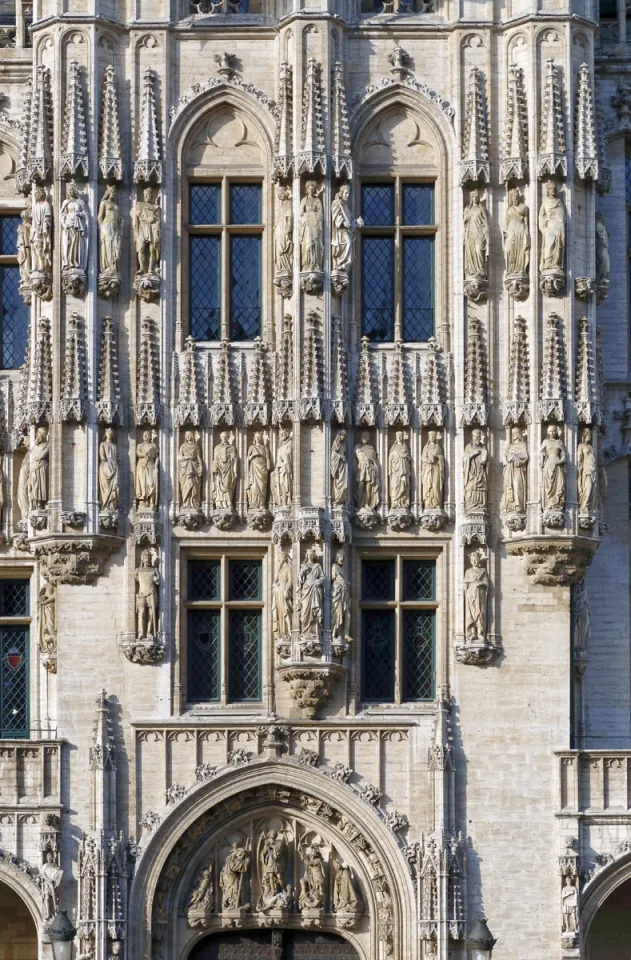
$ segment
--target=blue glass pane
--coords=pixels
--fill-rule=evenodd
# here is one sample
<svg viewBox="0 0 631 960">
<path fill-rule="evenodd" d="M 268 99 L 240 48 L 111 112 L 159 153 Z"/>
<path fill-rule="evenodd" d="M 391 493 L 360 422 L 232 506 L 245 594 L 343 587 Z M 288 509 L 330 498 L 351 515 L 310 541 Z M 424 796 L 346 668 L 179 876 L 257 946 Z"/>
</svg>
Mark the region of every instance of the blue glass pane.
<svg viewBox="0 0 631 960">
<path fill-rule="evenodd" d="M 395 615 L 393 610 L 386 611 L 363 611 L 362 616 L 362 699 L 366 701 L 392 702 L 394 698 L 395 634 Z"/>
<path fill-rule="evenodd" d="M 395 560 L 375 560 L 373 561 L 364 561 L 362 565 L 362 597 L 363 601 L 378 602 L 394 601 L 395 596 Z"/>
<path fill-rule="evenodd" d="M 229 699 L 233 702 L 261 700 L 260 677 L 260 636 L 261 614 L 257 611 L 231 611 L 229 617 L 229 648 L 230 652 L 229 671 Z"/>
<path fill-rule="evenodd" d="M 434 221 L 434 188 L 432 184 L 415 185 L 411 184 L 403 184 L 403 223 L 408 226 L 421 225 L 432 225 Z"/>
<path fill-rule="evenodd" d="M 189 285 L 190 307 L 190 332 L 195 340 L 220 340 L 221 324 L 221 294 L 220 261 L 221 241 L 218 236 L 192 236 L 190 240 L 190 280 Z"/>
<path fill-rule="evenodd" d="M 220 599 L 220 560 L 208 560 L 198 561 L 190 560 L 188 566 L 188 598 L 192 601 L 211 601 Z"/>
<path fill-rule="evenodd" d="M 219 700 L 220 694 L 220 614 L 218 610 L 189 610 L 188 615 L 187 671 L 188 673 L 187 700 L 198 702 Z"/>
<path fill-rule="evenodd" d="M 362 184 L 362 216 L 365 226 L 389 226 L 394 224 L 394 184 L 383 185 Z"/>
<path fill-rule="evenodd" d="M 625 195 L 627 203 L 631 203 L 631 157 L 625 157 Z"/>
<path fill-rule="evenodd" d="M 29 628 L 25 627 L 1 627 L 0 632 L 0 737 L 28 738 L 29 732 L 28 667 Z"/>
<path fill-rule="evenodd" d="M 14 369 L 19 367 L 24 360 L 29 319 L 29 311 L 19 292 L 20 276 L 18 267 L 5 266 L 0 269 L 0 316 L 2 327 L 2 353 L 1 366 L 5 369 Z"/>
<path fill-rule="evenodd" d="M 230 576 L 230 600 L 261 600 L 261 561 L 231 561 L 229 566 Z"/>
<path fill-rule="evenodd" d="M 370 237 L 364 236 L 362 243 L 362 333 L 376 341 L 392 340 L 394 336 L 394 237 Z"/>
<path fill-rule="evenodd" d="M 230 186 L 230 224 L 261 224 L 261 184 L 247 184 L 235 183 Z"/>
<path fill-rule="evenodd" d="M 11 256 L 15 255 L 17 251 L 17 230 L 22 218 L 18 216 L 4 216 L 0 218 L 0 254 Z"/>
<path fill-rule="evenodd" d="M 230 241 L 230 338 L 237 341 L 252 340 L 260 334 L 261 326 L 261 236 L 231 236 Z"/>
<path fill-rule="evenodd" d="M 402 664 L 403 700 L 429 700 L 434 698 L 434 630 L 435 616 L 433 612 L 403 611 L 403 660 Z"/>
<path fill-rule="evenodd" d="M 421 560 L 405 560 L 403 564 L 403 601 L 422 601 L 433 600 L 435 595 L 435 565 L 433 561 Z"/>
<path fill-rule="evenodd" d="M 191 225 L 207 225 L 220 223 L 221 217 L 221 186 L 217 184 L 194 184 L 190 186 L 189 221 Z"/>
<path fill-rule="evenodd" d="M 23 617 L 28 616 L 29 610 L 29 580 L 0 580 L 0 616 L 7 617 Z"/>
<path fill-rule="evenodd" d="M 403 339 L 407 341 L 427 341 L 434 331 L 434 298 L 433 294 L 434 278 L 434 237 L 405 237 L 403 243 Z"/>
</svg>

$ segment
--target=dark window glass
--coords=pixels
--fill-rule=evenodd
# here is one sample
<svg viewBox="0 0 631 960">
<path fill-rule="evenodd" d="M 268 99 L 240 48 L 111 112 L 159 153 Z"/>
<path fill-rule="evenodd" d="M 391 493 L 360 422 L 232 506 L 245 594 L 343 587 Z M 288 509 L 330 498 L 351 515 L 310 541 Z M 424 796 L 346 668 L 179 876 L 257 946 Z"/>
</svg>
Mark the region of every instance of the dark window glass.
<svg viewBox="0 0 631 960">
<path fill-rule="evenodd" d="M 1 367 L 5 369 L 17 369 L 22 363 L 25 356 L 29 315 L 28 309 L 19 292 L 20 276 L 18 266 L 5 266 L 0 269 L 0 300 L 2 340 L 1 345 L 2 352 Z"/>
<path fill-rule="evenodd" d="M 434 240 L 430 237 L 405 237 L 403 241 L 403 339 L 407 341 L 427 341 L 434 331 L 433 283 Z"/>
<path fill-rule="evenodd" d="M 364 611 L 362 613 L 362 699 L 366 701 L 392 702 L 394 698 L 395 634 L 395 615 L 393 610 L 381 611 Z"/>
<path fill-rule="evenodd" d="M 207 225 L 220 223 L 221 215 L 221 186 L 217 184 L 194 184 L 190 186 L 189 221 L 191 225 Z"/>
<path fill-rule="evenodd" d="M 429 225 L 434 225 L 434 189 L 432 184 L 413 185 L 409 184 L 403 184 L 403 223 L 408 226 Z"/>
<path fill-rule="evenodd" d="M 383 341 L 392 340 L 394 335 L 394 237 L 372 237 L 364 236 L 362 244 L 362 333 L 374 341 Z"/>
<path fill-rule="evenodd" d="M 230 224 L 261 224 L 261 184 L 247 184 L 235 183 L 230 185 Z"/>
<path fill-rule="evenodd" d="M 229 699 L 233 702 L 260 700 L 261 696 L 260 681 L 260 635 L 261 615 L 259 611 L 251 611 L 231 610 L 229 614 Z"/>
<path fill-rule="evenodd" d="M 25 617 L 29 615 L 29 580 L 0 580 L 0 616 L 5 617 Z"/>
<path fill-rule="evenodd" d="M 220 340 L 221 289 L 220 268 L 221 242 L 219 236 L 191 236 L 190 241 L 190 331 L 195 340 Z"/>
<path fill-rule="evenodd" d="M 235 236 L 230 237 L 230 338 L 237 341 L 252 340 L 260 334 L 261 318 L 261 236 Z"/>
<path fill-rule="evenodd" d="M 220 560 L 197 561 L 191 560 L 188 566 L 188 596 L 190 601 L 208 601 L 220 599 Z"/>
<path fill-rule="evenodd" d="M 188 678 L 187 689 L 189 701 L 215 701 L 220 699 L 220 614 L 218 610 L 188 610 L 188 643 L 187 647 L 188 669 Z"/>
<path fill-rule="evenodd" d="M 403 601 L 422 601 L 433 600 L 435 595 L 435 564 L 431 561 L 404 560 L 403 565 Z"/>
<path fill-rule="evenodd" d="M 390 226 L 394 224 L 394 184 L 380 185 L 362 184 L 361 196 L 362 200 L 362 216 L 365 226 Z"/>
<path fill-rule="evenodd" d="M 14 256 L 17 251 L 17 231 L 21 218 L 18 216 L 4 216 L 0 218 L 0 254 L 10 256 Z"/>
<path fill-rule="evenodd" d="M 599 9 L 599 20 L 617 20 L 617 4 L 616 0 L 600 0 Z"/>
<path fill-rule="evenodd" d="M 380 602 L 394 601 L 395 583 L 395 560 L 367 560 L 362 563 L 362 597 L 363 601 Z"/>
<path fill-rule="evenodd" d="M 7 738 L 26 738 L 29 734 L 28 664 L 29 628 L 21 626 L 17 627 L 3 626 L 0 630 L 0 736 Z"/>
<path fill-rule="evenodd" d="M 229 566 L 230 576 L 230 600 L 261 600 L 261 561 L 231 561 Z"/>
<path fill-rule="evenodd" d="M 403 660 L 402 664 L 403 700 L 428 700 L 434 697 L 434 630 L 435 616 L 433 612 L 405 610 L 403 614 Z"/>
</svg>

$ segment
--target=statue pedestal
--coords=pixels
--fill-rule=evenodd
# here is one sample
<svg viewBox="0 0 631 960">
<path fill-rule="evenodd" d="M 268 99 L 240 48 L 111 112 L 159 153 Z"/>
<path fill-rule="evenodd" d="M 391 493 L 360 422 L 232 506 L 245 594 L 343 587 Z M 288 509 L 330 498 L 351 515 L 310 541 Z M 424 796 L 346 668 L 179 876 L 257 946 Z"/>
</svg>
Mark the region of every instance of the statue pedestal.
<svg viewBox="0 0 631 960">
<path fill-rule="evenodd" d="M 548 297 L 559 298 L 563 296 L 565 289 L 566 280 L 564 272 L 559 270 L 543 270 L 540 274 L 539 284 L 541 293 Z"/>
<path fill-rule="evenodd" d="M 233 527 L 236 520 L 235 510 L 219 508 L 212 511 L 212 523 L 220 530 L 227 530 Z"/>
<path fill-rule="evenodd" d="M 177 512 L 175 518 L 176 525 L 182 527 L 188 531 L 200 529 L 204 522 L 204 514 L 200 508 L 180 508 Z"/>
<path fill-rule="evenodd" d="M 87 282 L 85 270 L 77 267 L 64 267 L 62 270 L 62 286 L 63 292 L 67 295 L 71 295 L 77 297 L 81 297 L 85 294 Z"/>
<path fill-rule="evenodd" d="M 443 510 L 435 509 L 424 510 L 420 518 L 420 524 L 423 529 L 433 532 L 439 532 L 448 520 L 447 516 Z"/>
<path fill-rule="evenodd" d="M 323 908 L 311 907 L 303 907 L 300 911 L 300 918 L 301 926 L 308 929 L 318 928 L 322 927 L 323 923 L 324 912 Z"/>
<path fill-rule="evenodd" d="M 243 917 L 250 912 L 250 905 L 246 904 L 242 906 L 234 908 L 223 908 L 221 915 L 221 926 L 228 929 L 233 928 L 237 929 L 243 927 Z"/>
<path fill-rule="evenodd" d="M 157 300 L 159 296 L 160 286 L 160 277 L 155 274 L 137 274 L 134 283 L 134 290 L 137 297 L 145 302 L 151 302 Z"/>
<path fill-rule="evenodd" d="M 392 531 L 399 532 L 406 530 L 413 523 L 414 517 L 408 508 L 400 508 L 398 509 L 391 509 L 388 514 L 387 517 L 388 528 Z"/>
<path fill-rule="evenodd" d="M 119 635 L 118 642 L 121 649 L 130 662 L 142 664 L 159 664 L 164 660 L 166 649 L 166 640 L 164 635 L 160 634 L 156 637 L 137 638 L 135 632 L 127 631 Z"/>
<path fill-rule="evenodd" d="M 248 510 L 246 520 L 248 528 L 257 531 L 266 531 L 271 526 L 271 515 L 268 510 L 261 509 L 263 510 Z"/>
<path fill-rule="evenodd" d="M 369 530 L 375 529 L 379 524 L 380 520 L 379 516 L 375 510 L 368 507 L 364 507 L 356 512 L 354 516 L 354 522 L 361 528 Z"/>
</svg>

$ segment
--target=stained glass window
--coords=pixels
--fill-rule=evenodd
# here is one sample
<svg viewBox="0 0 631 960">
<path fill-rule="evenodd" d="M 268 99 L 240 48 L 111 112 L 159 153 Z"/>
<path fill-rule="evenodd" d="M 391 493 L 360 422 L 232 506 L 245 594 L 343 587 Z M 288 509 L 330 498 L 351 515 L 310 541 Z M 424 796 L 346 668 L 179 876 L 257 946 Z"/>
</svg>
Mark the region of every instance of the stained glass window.
<svg viewBox="0 0 631 960">
<path fill-rule="evenodd" d="M 0 580 L 0 616 L 4 620 L 0 625 L 0 738 L 25 738 L 29 736 L 29 627 L 27 623 L 11 623 L 10 618 L 26 618 L 29 614 L 29 580 Z"/>
<path fill-rule="evenodd" d="M 403 560 L 403 601 L 428 600 L 433 600 L 435 593 L 435 565 L 433 561 L 421 560 Z"/>
<path fill-rule="evenodd" d="M 29 580 L 4 580 L 0 579 L 0 617 L 27 617 L 29 614 Z"/>
<path fill-rule="evenodd" d="M 190 311 L 191 335 L 198 340 L 216 340 L 221 338 L 221 277 L 220 270 L 221 240 L 220 236 L 192 236 L 190 243 Z"/>
<path fill-rule="evenodd" d="M 260 649 L 261 615 L 260 611 L 251 611 L 231 610 L 229 616 L 229 695 L 232 702 L 260 700 L 261 696 L 260 669 Z"/>
<path fill-rule="evenodd" d="M 233 235 L 230 239 L 230 338 L 237 341 L 252 340 L 260 334 L 261 324 L 261 254 L 262 240 L 260 236 L 247 236 Z"/>
</svg>

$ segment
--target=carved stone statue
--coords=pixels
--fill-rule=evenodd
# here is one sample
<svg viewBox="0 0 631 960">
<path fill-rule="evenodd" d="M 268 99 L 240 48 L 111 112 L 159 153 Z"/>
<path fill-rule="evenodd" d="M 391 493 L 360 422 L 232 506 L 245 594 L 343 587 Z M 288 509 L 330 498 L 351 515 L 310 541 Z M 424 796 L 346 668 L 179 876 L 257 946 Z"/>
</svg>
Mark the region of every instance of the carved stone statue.
<svg viewBox="0 0 631 960">
<path fill-rule="evenodd" d="M 519 188 L 513 188 L 508 193 L 508 205 L 506 211 L 503 235 L 503 244 L 506 267 L 506 275 L 505 284 L 513 299 L 522 300 L 528 296 L 529 288 L 529 273 L 530 251 L 531 242 L 529 224 L 529 209 L 522 200 Z"/>
<path fill-rule="evenodd" d="M 389 453 L 388 462 L 390 509 L 395 510 L 409 510 L 411 493 L 411 454 L 410 447 L 402 431 L 397 431 L 395 438 L 395 442 L 392 446 Z"/>
<path fill-rule="evenodd" d="M 216 445 L 213 456 L 213 496 L 215 508 L 223 510 L 232 510 L 237 478 L 237 452 L 234 440 L 234 435 L 223 430 L 220 434 L 220 442 Z"/>
<path fill-rule="evenodd" d="M 437 440 L 437 431 L 429 430 L 428 435 L 428 441 L 422 449 L 421 454 L 421 486 L 423 506 L 423 510 L 442 510 L 444 501 L 444 491 L 445 469 L 444 453 L 440 444 Z"/>
<path fill-rule="evenodd" d="M 115 434 L 111 427 L 106 427 L 104 434 L 104 438 L 99 447 L 99 483 L 100 505 L 103 510 L 117 511 L 119 504 L 119 476 L 118 453 Z"/>
<path fill-rule="evenodd" d="M 200 448 L 192 431 L 188 430 L 178 452 L 178 478 L 180 493 L 180 502 L 185 509 L 199 509 L 201 505 L 201 491 L 203 475 L 203 462 Z"/>
<path fill-rule="evenodd" d="M 52 269 L 52 209 L 47 197 L 45 187 L 39 186 L 35 188 L 32 216 L 31 242 L 32 262 L 32 269 L 45 273 L 50 273 Z"/>
<path fill-rule="evenodd" d="M 489 582 L 487 573 L 482 564 L 482 559 L 478 551 L 474 551 L 470 557 L 470 566 L 464 573 L 465 636 L 467 641 L 480 642 L 484 643 L 486 639 L 487 610 L 487 599 Z"/>
<path fill-rule="evenodd" d="M 153 553 L 146 548 L 141 555 L 141 565 L 137 568 L 135 577 L 137 586 L 136 601 L 137 625 L 137 636 L 138 640 L 147 639 L 155 639 L 157 635 L 157 627 L 159 574 L 154 565 Z"/>
<path fill-rule="evenodd" d="M 361 908 L 361 904 L 355 889 L 350 866 L 345 863 L 341 862 L 337 864 L 333 892 L 333 909 L 335 913 L 342 914 L 346 913 L 351 914 L 355 914 L 359 912 Z"/>
<path fill-rule="evenodd" d="M 331 462 L 330 466 L 331 474 L 331 498 L 334 506 L 345 506 L 348 502 L 348 463 L 346 433 L 345 431 L 338 431 L 333 441 L 331 455 Z"/>
<path fill-rule="evenodd" d="M 142 442 L 136 447 L 135 496 L 137 507 L 148 509 L 156 509 L 158 501 L 159 467 L 159 448 L 156 442 L 157 435 L 146 429 L 143 433 Z"/>
<path fill-rule="evenodd" d="M 354 454 L 355 464 L 355 502 L 358 510 L 375 510 L 379 503 L 379 469 L 377 452 L 370 442 L 370 437 L 368 433 L 363 433 L 361 437 L 361 443 L 355 446 Z"/>
<path fill-rule="evenodd" d="M 46 855 L 46 860 L 40 870 L 39 877 L 40 877 L 43 906 L 44 920 L 47 922 L 53 920 L 59 909 L 59 891 L 63 875 L 63 871 L 55 864 L 53 852 L 49 850 Z"/>
<path fill-rule="evenodd" d="M 214 902 L 214 888 L 212 874 L 212 862 L 208 867 L 203 869 L 198 877 L 189 897 L 187 908 L 187 916 L 190 927 L 200 926 L 206 927 L 208 919 L 208 914 L 212 913 Z"/>
<path fill-rule="evenodd" d="M 271 475 L 270 481 L 273 505 L 280 508 L 290 507 L 291 503 L 293 482 L 293 441 L 291 431 L 281 428 L 279 434 L 279 444 L 277 452 L 275 468 Z"/>
<path fill-rule="evenodd" d="M 334 641 L 344 642 L 348 639 L 350 631 L 351 603 L 351 595 L 350 584 L 344 574 L 344 553 L 340 551 L 336 556 L 332 566 L 331 577 L 332 636 Z"/>
<path fill-rule="evenodd" d="M 308 844 L 304 839 L 298 848 L 299 853 L 304 865 L 304 874 L 300 881 L 299 909 L 318 909 L 324 907 L 325 891 L 325 871 L 324 862 L 319 845 L 314 841 Z"/>
<path fill-rule="evenodd" d="M 30 509 L 35 510 L 44 510 L 48 501 L 49 453 L 48 433 L 46 428 L 40 427 L 36 430 L 35 441 L 30 453 L 30 459 L 28 479 L 28 494 Z"/>
<path fill-rule="evenodd" d="M 17 499 L 20 512 L 21 522 L 24 523 L 27 521 L 30 508 L 29 491 L 30 455 L 30 450 L 27 448 L 21 464 L 18 478 Z"/>
<path fill-rule="evenodd" d="M 526 513 L 527 489 L 527 477 L 528 451 L 526 441 L 520 429 L 515 427 L 511 431 L 511 441 L 507 446 L 505 452 L 505 463 L 503 473 L 503 504 L 506 514 L 522 514 Z"/>
<path fill-rule="evenodd" d="M 143 200 L 136 203 L 135 218 L 135 244 L 137 260 L 137 273 L 141 275 L 159 273 L 161 241 L 160 206 L 157 193 L 153 188 L 149 187 L 143 191 Z"/>
<path fill-rule="evenodd" d="M 488 282 L 488 252 L 489 232 L 488 215 L 485 207 L 481 204 L 479 191 L 474 189 L 470 195 L 470 201 L 464 212 L 464 268 L 465 294 L 476 302 L 485 298 Z"/>
<path fill-rule="evenodd" d="M 300 599 L 300 627 L 303 635 L 318 637 L 323 617 L 324 572 L 317 558 L 315 549 L 310 549 L 306 551 L 304 563 L 300 566 L 299 577 Z"/>
<path fill-rule="evenodd" d="M 254 435 L 252 444 L 249 448 L 247 454 L 247 478 L 246 493 L 249 510 L 267 510 L 270 475 L 272 470 L 272 458 L 267 436 L 258 430 Z"/>
<path fill-rule="evenodd" d="M 331 261 L 333 270 L 348 272 L 350 268 L 352 259 L 352 234 L 354 226 L 354 221 L 348 205 L 348 201 L 350 192 L 347 184 L 342 184 L 332 202 L 331 207 Z"/>
<path fill-rule="evenodd" d="M 112 184 L 107 186 L 99 207 L 98 215 L 99 233 L 99 292 L 104 296 L 111 296 L 117 293 L 120 285 L 119 266 L 122 244 L 122 235 L 123 221 L 120 215 L 120 209 L 116 199 L 117 195 L 116 186 Z"/>
<path fill-rule="evenodd" d="M 465 509 L 466 513 L 475 513 L 486 512 L 487 508 L 488 488 L 488 451 L 485 445 L 485 439 L 481 430 L 476 428 L 472 432 L 471 441 L 465 448 L 463 454 L 463 473 Z"/>
<path fill-rule="evenodd" d="M 225 860 L 220 873 L 220 884 L 222 891 L 222 910 L 237 910 L 242 907 L 243 880 L 249 869 L 251 860 L 250 852 L 238 843 L 234 842 Z M 249 904 L 243 906 L 247 908 Z"/>
<path fill-rule="evenodd" d="M 561 894 L 562 898 L 562 933 L 568 933 L 575 934 L 578 930 L 578 892 L 577 887 L 571 876 L 566 874 Z"/>
<path fill-rule="evenodd" d="M 17 249 L 17 258 L 20 276 L 20 291 L 23 295 L 30 290 L 30 281 L 32 266 L 31 237 L 32 223 L 32 218 L 31 211 L 26 207 L 21 213 L 21 221 L 17 229 L 17 237 L 16 241 Z M 26 303 L 30 302 L 30 298 L 25 297 Z"/>
<path fill-rule="evenodd" d="M 544 510 L 557 511 L 563 511 L 565 502 L 566 466 L 567 455 L 565 447 L 560 437 L 558 428 L 553 424 L 547 427 L 547 435 L 540 448 L 540 459 L 542 471 L 541 490 L 542 505 Z"/>
<path fill-rule="evenodd" d="M 301 211 L 299 232 L 301 253 L 300 262 L 302 272 L 321 273 L 323 269 L 323 258 L 324 250 L 323 243 L 324 227 L 323 206 L 320 198 L 321 188 L 316 181 L 307 181 L 305 185 L 305 195 L 301 202 L 300 211 Z"/>
<path fill-rule="evenodd" d="M 39 634 L 39 645 L 40 653 L 44 656 L 56 654 L 57 644 L 56 605 L 56 590 L 54 586 L 48 583 L 44 582 L 40 589 L 38 600 Z"/>
<path fill-rule="evenodd" d="M 581 440 L 577 450 L 577 478 L 579 511 L 589 514 L 594 512 L 597 503 L 598 493 L 598 467 L 596 453 L 592 444 L 592 432 L 589 428 L 582 432 Z"/>
<path fill-rule="evenodd" d="M 263 834 L 259 843 L 257 860 L 261 893 L 256 909 L 260 911 L 277 907 L 287 907 L 291 889 L 285 885 L 285 866 L 287 855 L 285 833 L 269 830 Z"/>
<path fill-rule="evenodd" d="M 61 244 L 61 256 L 62 268 L 77 269 L 85 272 L 87 268 L 88 252 L 88 209 L 84 201 L 80 196 L 75 183 L 70 183 L 67 188 L 66 198 L 61 207 L 60 214 L 60 222 L 62 231 Z"/>
<path fill-rule="evenodd" d="M 278 207 L 274 231 L 274 260 L 276 272 L 275 281 L 284 297 L 290 297 L 292 290 L 293 260 L 294 247 L 293 234 L 294 221 L 293 214 L 293 204 L 291 191 L 286 186 L 281 186 L 278 191 Z"/>
<path fill-rule="evenodd" d="M 293 609 L 293 574 L 292 563 L 290 555 L 282 551 L 279 555 L 279 564 L 276 578 L 272 587 L 272 621 L 273 633 L 276 638 L 282 638 L 291 636 Z"/>
<path fill-rule="evenodd" d="M 597 303 L 602 303 L 607 296 L 609 291 L 611 264 L 609 250 L 609 238 L 607 228 L 603 217 L 601 213 L 597 211 L 595 221 L 595 244 L 596 266 L 596 291 Z"/>
<path fill-rule="evenodd" d="M 541 273 L 541 286 L 542 292 L 549 296 L 558 296 L 562 293 L 565 282 L 565 272 L 564 263 L 565 259 L 566 227 L 565 212 L 563 201 L 557 196 L 557 187 L 554 181 L 548 181 L 545 186 L 545 195 L 542 201 L 539 213 L 539 228 L 541 235 L 540 269 Z"/>
</svg>

